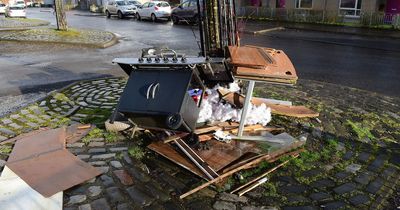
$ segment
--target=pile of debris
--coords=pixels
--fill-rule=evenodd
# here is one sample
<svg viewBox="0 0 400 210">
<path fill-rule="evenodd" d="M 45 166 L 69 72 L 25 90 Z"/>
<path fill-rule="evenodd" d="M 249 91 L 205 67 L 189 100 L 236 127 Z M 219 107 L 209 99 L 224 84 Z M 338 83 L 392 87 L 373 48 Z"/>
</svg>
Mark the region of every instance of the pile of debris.
<svg viewBox="0 0 400 210">
<path fill-rule="evenodd" d="M 241 170 L 251 168 L 264 161 L 274 162 L 284 156 L 290 156 L 297 157 L 302 150 L 301 148 L 305 143 L 304 139 L 297 139 L 284 132 L 283 128 L 267 126 L 271 119 L 271 114 L 276 114 L 294 117 L 317 117 L 319 114 L 303 106 L 295 106 L 289 101 L 251 97 L 255 81 L 283 85 L 294 85 L 297 80 L 296 71 L 284 51 L 253 46 L 228 46 L 229 55 L 228 59 L 214 60 L 209 58 L 195 57 L 188 57 L 178 54 L 174 51 L 162 52 L 154 55 L 155 50 L 151 49 L 142 54 L 141 58 L 118 58 L 113 60 L 129 75 L 129 79 L 112 118 L 106 127 L 111 128 L 118 115 L 133 124 L 133 131 L 140 127 L 159 134 L 157 139 L 148 145 L 149 149 L 161 155 L 209 182 L 179 196 L 183 198 L 211 184 L 223 181 L 229 176 Z M 265 176 L 288 162 L 284 162 L 243 186 L 232 192 L 242 195 L 257 186 L 266 181 Z M 233 82 L 235 78 L 249 83 L 246 95 L 240 93 L 241 88 Z M 128 125 L 124 129 L 131 129 Z"/>
</svg>

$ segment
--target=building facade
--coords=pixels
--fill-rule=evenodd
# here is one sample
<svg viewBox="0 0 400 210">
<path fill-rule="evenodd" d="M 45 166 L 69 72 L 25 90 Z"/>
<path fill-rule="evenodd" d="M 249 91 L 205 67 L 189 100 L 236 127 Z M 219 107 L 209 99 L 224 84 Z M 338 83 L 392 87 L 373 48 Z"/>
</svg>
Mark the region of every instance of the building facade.
<svg viewBox="0 0 400 210">
<path fill-rule="evenodd" d="M 358 17 L 363 12 L 371 12 L 369 13 L 380 12 L 390 14 L 400 14 L 400 0 L 237 0 L 236 6 L 241 7 L 251 6 L 258 7 L 275 8 L 290 9 L 307 10 L 328 11 L 336 11 L 340 14 L 350 17 Z"/>
</svg>

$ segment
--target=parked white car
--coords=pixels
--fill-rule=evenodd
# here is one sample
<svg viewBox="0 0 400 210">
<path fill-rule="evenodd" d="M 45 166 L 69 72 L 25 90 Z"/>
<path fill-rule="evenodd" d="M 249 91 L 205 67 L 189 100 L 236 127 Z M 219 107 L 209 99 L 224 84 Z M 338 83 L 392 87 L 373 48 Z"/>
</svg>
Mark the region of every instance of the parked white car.
<svg viewBox="0 0 400 210">
<path fill-rule="evenodd" d="M 144 3 L 140 9 L 138 9 L 136 16 L 138 20 L 140 20 L 144 18 L 150 18 L 153 22 L 160 18 L 165 18 L 169 21 L 171 17 L 171 8 L 168 2 L 162 1 L 150 1 L 152 2 L 148 2 Z"/>
<path fill-rule="evenodd" d="M 13 6 L 21 7 L 25 8 L 26 6 L 25 1 L 23 0 L 17 0 Z"/>
<path fill-rule="evenodd" d="M 1 3 L 0 4 L 0 14 L 5 14 L 6 10 L 6 5 Z"/>
<path fill-rule="evenodd" d="M 112 15 L 117 15 L 119 19 L 121 19 L 126 16 L 131 15 L 135 15 L 137 10 L 137 8 L 135 5 L 131 4 L 130 3 L 123 0 L 110 0 L 107 5 L 106 8 L 106 15 L 109 19 L 111 16 Z"/>
<path fill-rule="evenodd" d="M 16 17 L 21 18 L 26 18 L 26 12 L 24 7 L 16 6 L 10 6 L 9 8 L 8 6 L 5 12 L 5 17 L 9 17 L 16 18 Z"/>
</svg>

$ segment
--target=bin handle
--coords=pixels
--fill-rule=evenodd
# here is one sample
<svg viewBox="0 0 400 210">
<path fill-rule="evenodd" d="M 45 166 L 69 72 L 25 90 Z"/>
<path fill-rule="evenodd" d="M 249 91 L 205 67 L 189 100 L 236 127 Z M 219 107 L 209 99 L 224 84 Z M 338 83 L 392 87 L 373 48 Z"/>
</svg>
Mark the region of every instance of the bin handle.
<svg viewBox="0 0 400 210">
<path fill-rule="evenodd" d="M 152 85 L 151 83 L 147 89 L 146 94 L 146 98 L 149 99 L 150 97 L 150 93 L 152 86 L 153 88 L 154 83 L 152 83 Z"/>
<path fill-rule="evenodd" d="M 153 86 L 152 91 L 152 97 L 154 100 L 156 91 L 159 87 L 160 85 L 158 82 L 157 84 Z"/>
</svg>

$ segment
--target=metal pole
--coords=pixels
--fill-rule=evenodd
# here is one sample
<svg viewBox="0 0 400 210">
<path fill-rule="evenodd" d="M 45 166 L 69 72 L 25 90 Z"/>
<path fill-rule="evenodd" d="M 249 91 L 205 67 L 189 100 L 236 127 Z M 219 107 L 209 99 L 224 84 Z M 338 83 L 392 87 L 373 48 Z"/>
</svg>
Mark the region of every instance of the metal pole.
<svg viewBox="0 0 400 210">
<path fill-rule="evenodd" d="M 251 80 L 249 82 L 247 91 L 241 116 L 239 128 L 237 136 L 240 137 L 244 134 L 243 133 L 245 122 L 249 109 L 250 101 L 251 103 L 252 93 L 255 85 L 255 81 Z"/>
</svg>

